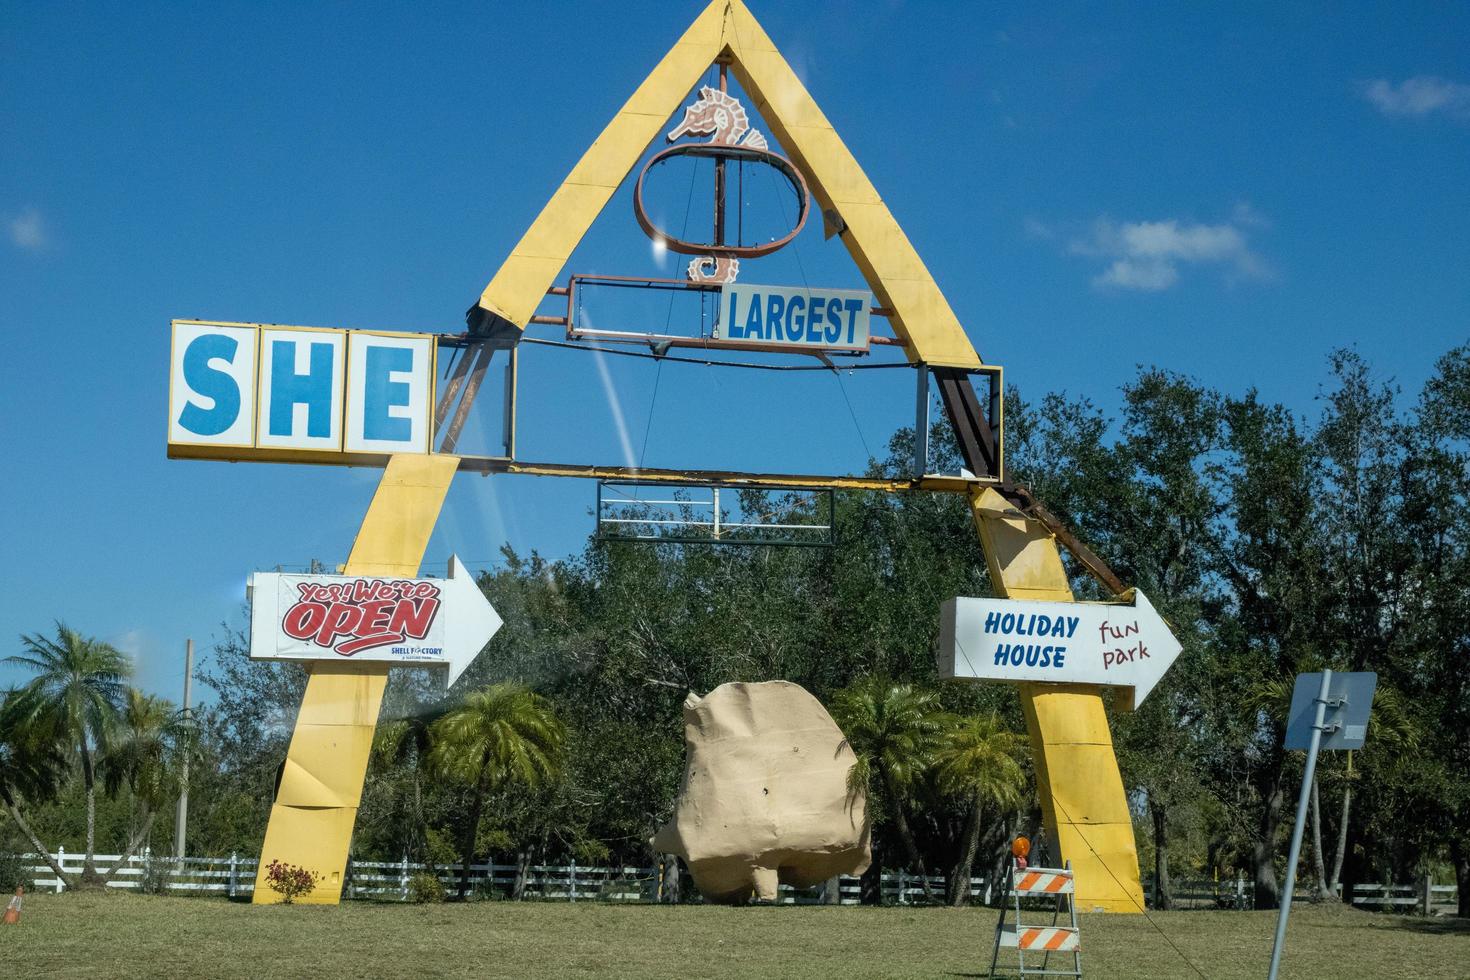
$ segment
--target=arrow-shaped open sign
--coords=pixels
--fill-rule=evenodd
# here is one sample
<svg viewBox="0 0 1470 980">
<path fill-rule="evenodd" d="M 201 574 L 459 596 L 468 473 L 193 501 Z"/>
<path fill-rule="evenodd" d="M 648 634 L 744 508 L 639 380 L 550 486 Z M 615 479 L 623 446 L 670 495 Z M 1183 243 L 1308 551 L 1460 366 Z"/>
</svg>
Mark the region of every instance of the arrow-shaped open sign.
<svg viewBox="0 0 1470 980">
<path fill-rule="evenodd" d="M 1181 646 L 1144 595 L 1135 589 L 1133 604 L 1026 601 L 959 597 L 941 606 L 941 638 L 937 656 L 941 677 L 1105 685 L 1133 688 L 1134 705 L 1141 703 L 1178 656 Z"/>
<path fill-rule="evenodd" d="M 253 574 L 250 586 L 252 612 L 250 654 L 251 659 L 334 660 L 376 661 L 407 666 L 448 664 L 447 685 L 452 685 L 503 623 L 470 575 L 451 557 L 449 578 L 435 579 L 340 575 Z"/>
</svg>

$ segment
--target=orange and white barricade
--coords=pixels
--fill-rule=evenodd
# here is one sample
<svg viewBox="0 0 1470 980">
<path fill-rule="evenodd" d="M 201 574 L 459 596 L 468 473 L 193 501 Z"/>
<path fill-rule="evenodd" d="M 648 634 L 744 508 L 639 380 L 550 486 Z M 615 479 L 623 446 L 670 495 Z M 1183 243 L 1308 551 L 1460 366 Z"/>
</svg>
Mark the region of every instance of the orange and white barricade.
<svg viewBox="0 0 1470 980">
<path fill-rule="evenodd" d="M 1075 909 L 1073 873 L 1069 865 L 1062 868 L 1018 868 L 1013 865 L 1009 875 L 1009 895 L 1002 900 L 989 976 L 995 976 L 1001 949 L 1015 949 L 1017 957 L 1016 973 L 1022 976 L 1039 975 L 1081 977 L 1080 954 L 1080 931 Z M 1023 923 L 1023 913 L 1028 910 L 1034 917 L 1038 900 L 1052 903 L 1050 923 Z M 1051 954 L 1071 954 L 1071 969 L 1060 969 L 1051 963 Z M 1063 903 L 1068 913 L 1068 920 L 1061 919 Z M 1015 921 L 1006 921 L 1013 912 Z M 1023 909 L 1023 898 L 1030 909 Z M 1032 958 L 1028 965 L 1028 953 Z"/>
<path fill-rule="evenodd" d="M 1074 894 L 1074 889 L 1072 871 L 1064 869 L 1029 868 L 1012 872 L 1012 891 L 1019 896 Z"/>
</svg>

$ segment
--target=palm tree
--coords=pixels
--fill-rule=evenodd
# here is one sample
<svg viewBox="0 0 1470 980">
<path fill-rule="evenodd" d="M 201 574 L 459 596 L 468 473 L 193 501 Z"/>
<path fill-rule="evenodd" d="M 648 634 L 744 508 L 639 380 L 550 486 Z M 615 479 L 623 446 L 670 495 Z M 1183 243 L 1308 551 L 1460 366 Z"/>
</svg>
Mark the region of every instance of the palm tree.
<svg viewBox="0 0 1470 980">
<path fill-rule="evenodd" d="M 858 759 L 848 775 L 849 792 L 870 795 L 871 784 L 876 780 L 885 797 L 908 862 L 922 877 L 926 896 L 930 893 L 923 861 L 905 813 L 905 805 L 934 761 L 950 719 L 941 709 L 938 692 L 874 675 L 859 680 L 833 697 L 832 713 Z"/>
<path fill-rule="evenodd" d="M 968 798 L 970 805 L 959 859 L 948 877 L 947 901 L 953 906 L 963 905 L 970 897 L 970 879 L 983 825 L 983 815 L 987 806 L 1007 807 L 1019 803 L 1025 775 L 1016 758 L 1025 743 L 1023 737 L 1004 728 L 997 713 L 990 713 L 958 718 L 936 753 L 935 777 L 939 788 L 944 792 Z"/>
<path fill-rule="evenodd" d="M 127 863 L 150 833 L 157 814 L 180 791 L 185 762 L 193 752 L 194 728 L 190 721 L 166 699 L 147 695 L 134 688 L 128 688 L 125 704 L 106 754 L 100 760 L 99 767 L 107 794 L 114 797 L 125 784 L 140 807 L 137 827 L 125 850 L 107 878 Z"/>
<path fill-rule="evenodd" d="M 18 692 L 10 689 L 0 699 L 0 799 L 12 820 L 27 838 L 36 853 L 40 854 L 60 880 L 70 886 L 72 882 L 26 820 L 20 808 L 21 799 L 34 804 L 46 801 L 54 796 L 65 767 L 65 758 L 56 740 L 29 723 L 23 711 Z"/>
<path fill-rule="evenodd" d="M 472 804 L 462 843 L 463 860 L 458 895 L 462 900 L 468 891 L 469 875 L 486 795 L 517 783 L 529 790 L 559 776 L 563 766 L 566 731 L 548 701 L 522 685 L 508 682 L 491 685 L 467 695 L 462 703 L 432 725 L 431 762 L 438 771 L 463 780 L 473 786 Z"/>
<path fill-rule="evenodd" d="M 19 709 L 28 722 L 45 728 L 56 737 L 74 746 L 80 759 L 86 802 L 86 851 L 80 884 L 85 886 L 102 884 L 95 866 L 95 753 L 105 748 L 109 733 L 116 719 L 130 665 L 126 657 L 109 644 L 83 636 L 58 622 L 55 641 L 36 635 L 21 636 L 25 653 L 5 658 L 5 663 L 30 669 L 37 675 L 21 689 Z"/>
<path fill-rule="evenodd" d="M 422 793 L 422 779 L 431 748 L 431 731 L 435 716 L 430 713 L 405 717 L 380 725 L 374 737 L 371 760 L 375 766 L 385 769 L 401 764 L 411 766 L 413 799 L 411 816 L 412 824 L 407 834 L 406 846 L 416 851 L 432 865 L 426 841 L 427 822 L 424 811 Z"/>
</svg>

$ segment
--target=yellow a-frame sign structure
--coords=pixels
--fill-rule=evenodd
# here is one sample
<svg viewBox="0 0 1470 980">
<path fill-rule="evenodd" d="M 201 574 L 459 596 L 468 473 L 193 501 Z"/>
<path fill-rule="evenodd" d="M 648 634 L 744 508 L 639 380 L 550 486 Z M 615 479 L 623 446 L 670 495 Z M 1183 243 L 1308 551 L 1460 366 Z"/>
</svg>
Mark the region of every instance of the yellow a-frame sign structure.
<svg viewBox="0 0 1470 980">
<path fill-rule="evenodd" d="M 469 311 L 472 340 L 488 346 L 513 346 L 586 232 L 671 116 L 713 63 L 727 64 L 774 136 L 804 176 L 829 224 L 834 226 L 889 319 L 912 364 L 956 377 L 981 367 L 981 360 L 932 277 L 867 177 L 777 48 L 741 0 L 713 0 L 621 108 L 572 170 Z M 1046 824 L 1075 873 L 1080 907 L 1130 913 L 1143 909 L 1133 828 L 1099 690 L 1084 686 L 1025 685 L 1022 692 Z M 264 845 L 255 902 L 274 900 L 264 881 L 266 861 L 277 859 L 306 866 L 322 876 L 324 886 L 306 900 L 336 902 L 386 676 L 386 666 L 326 663 L 313 665 Z M 459 460 L 452 455 L 393 456 L 344 570 L 349 573 L 414 575 Z M 976 480 L 966 490 L 996 590 L 1003 597 L 1064 601 L 1073 599 L 1053 527 L 1021 512 L 994 488 Z M 971 449 L 992 463 L 993 483 L 1000 479 L 998 450 L 987 427 Z"/>
</svg>

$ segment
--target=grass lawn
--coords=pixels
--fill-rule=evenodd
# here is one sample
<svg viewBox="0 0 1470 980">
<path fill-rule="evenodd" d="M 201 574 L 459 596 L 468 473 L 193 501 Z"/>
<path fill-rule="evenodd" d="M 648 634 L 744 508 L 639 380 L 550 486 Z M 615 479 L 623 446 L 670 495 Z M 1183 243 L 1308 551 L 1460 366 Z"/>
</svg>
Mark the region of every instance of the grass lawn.
<svg viewBox="0 0 1470 980">
<path fill-rule="evenodd" d="M 651 906 L 506 902 L 415 906 L 351 903 L 336 907 L 257 907 L 214 899 L 68 893 L 28 896 L 21 926 L 0 928 L 0 977 L 353 977 L 506 976 L 536 978 L 589 974 L 653 978 L 758 977 L 946 977 L 983 975 L 989 961 L 996 912 L 983 909 Z M 1470 978 L 1470 921 L 1388 917 L 1344 908 L 1294 908 L 1283 976 L 1297 978 Z M 1085 916 L 1082 925 L 1084 974 L 1089 978 L 1265 978 L 1275 913 L 1175 912 L 1152 917 L 1200 969 L 1195 973 L 1142 916 Z"/>
</svg>

